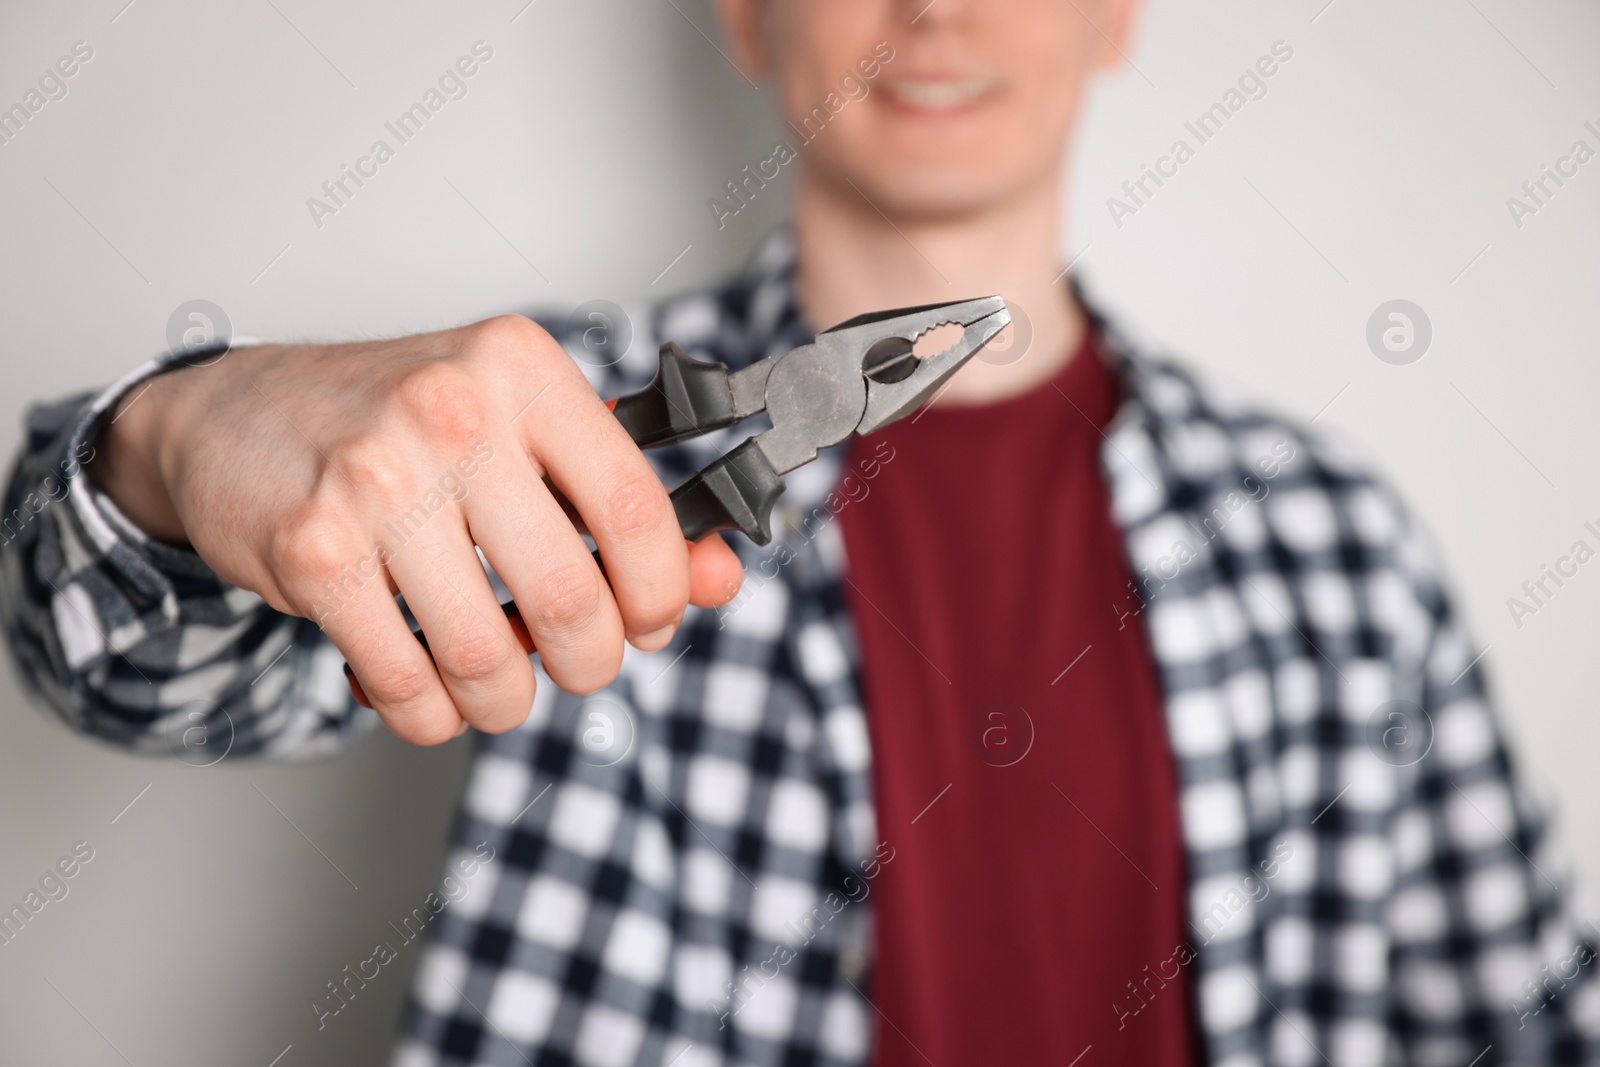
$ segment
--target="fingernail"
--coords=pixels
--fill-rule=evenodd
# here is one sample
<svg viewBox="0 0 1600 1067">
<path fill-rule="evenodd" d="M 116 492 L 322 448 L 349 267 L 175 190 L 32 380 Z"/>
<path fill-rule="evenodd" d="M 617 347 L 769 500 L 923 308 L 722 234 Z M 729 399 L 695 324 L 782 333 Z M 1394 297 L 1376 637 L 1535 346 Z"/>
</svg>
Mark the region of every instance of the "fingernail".
<svg viewBox="0 0 1600 1067">
<path fill-rule="evenodd" d="M 674 623 L 633 639 L 632 643 L 642 651 L 653 652 L 665 647 L 670 642 L 678 627 L 678 623 Z"/>
</svg>

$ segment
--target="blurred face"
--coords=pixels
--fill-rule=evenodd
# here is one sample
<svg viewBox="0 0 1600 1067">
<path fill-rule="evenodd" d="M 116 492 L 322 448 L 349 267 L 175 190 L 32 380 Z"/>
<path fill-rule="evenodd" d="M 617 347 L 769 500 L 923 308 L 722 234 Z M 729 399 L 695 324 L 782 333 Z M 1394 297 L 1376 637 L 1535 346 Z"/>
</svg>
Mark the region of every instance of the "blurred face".
<svg viewBox="0 0 1600 1067">
<path fill-rule="evenodd" d="M 1137 0 L 933 0 L 765 0 L 717 0 L 740 63 L 754 76 L 766 76 L 777 91 L 792 144 L 808 179 L 845 188 L 851 182 L 882 211 L 900 218 L 940 218 L 981 211 L 1040 183 L 1055 181 L 1089 72 L 1116 62 Z"/>
</svg>

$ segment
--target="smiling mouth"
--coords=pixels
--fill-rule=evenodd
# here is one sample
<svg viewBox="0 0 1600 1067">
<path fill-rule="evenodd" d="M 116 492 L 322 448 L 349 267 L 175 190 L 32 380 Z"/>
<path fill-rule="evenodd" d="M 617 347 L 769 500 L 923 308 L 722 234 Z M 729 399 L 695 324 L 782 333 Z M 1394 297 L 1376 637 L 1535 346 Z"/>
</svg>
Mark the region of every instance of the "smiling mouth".
<svg viewBox="0 0 1600 1067">
<path fill-rule="evenodd" d="M 997 82 L 991 79 L 951 79 L 923 80 L 905 79 L 889 81 L 886 85 L 888 95 L 897 103 L 906 107 L 927 111 L 936 110 L 951 111 L 968 107 L 980 102 L 995 90 Z"/>
</svg>

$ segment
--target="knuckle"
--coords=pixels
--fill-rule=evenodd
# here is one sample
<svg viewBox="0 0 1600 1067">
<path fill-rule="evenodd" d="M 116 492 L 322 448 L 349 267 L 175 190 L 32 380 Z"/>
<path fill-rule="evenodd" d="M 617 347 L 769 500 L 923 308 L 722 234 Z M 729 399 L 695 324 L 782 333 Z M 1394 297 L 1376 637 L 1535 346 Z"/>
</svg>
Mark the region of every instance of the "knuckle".
<svg viewBox="0 0 1600 1067">
<path fill-rule="evenodd" d="M 481 321 L 472 327 L 473 340 L 491 352 L 498 353 L 510 348 L 523 349 L 539 346 L 550 339 L 548 333 L 529 317 L 513 314 L 503 314 Z"/>
<path fill-rule="evenodd" d="M 470 373 L 463 368 L 442 362 L 428 362 L 411 369 L 404 374 L 398 386 L 400 402 L 408 414 L 429 438 L 457 445 L 469 445 L 483 438 L 487 422 L 487 406 L 483 392 Z"/>
<path fill-rule="evenodd" d="M 534 383 L 536 388 L 582 380 L 582 375 L 562 345 L 535 321 L 520 315 L 502 315 L 481 322 L 470 328 L 467 351 L 497 370 L 505 381 L 523 386 Z"/>
<path fill-rule="evenodd" d="M 436 685 L 432 671 L 419 664 L 407 662 L 378 668 L 374 673 L 377 682 L 369 688 L 364 680 L 363 686 L 374 701 L 389 707 L 404 708 L 416 705 L 426 697 Z"/>
<path fill-rule="evenodd" d="M 353 438 L 340 449 L 338 462 L 353 484 L 372 491 L 384 500 L 401 495 L 410 479 L 408 466 L 397 454 L 394 439 L 379 434 L 363 433 Z"/>
<path fill-rule="evenodd" d="M 690 586 L 686 565 L 681 571 L 674 568 L 662 568 L 641 576 L 627 585 L 625 595 L 619 596 L 619 604 L 622 608 L 630 635 L 644 635 L 675 622 L 685 611 L 689 602 Z"/>
<path fill-rule="evenodd" d="M 506 639 L 489 627 L 481 625 L 467 629 L 447 646 L 439 649 L 437 659 L 441 671 L 454 680 L 469 684 L 483 684 L 509 674 L 517 661 L 524 658 Z"/>
<path fill-rule="evenodd" d="M 521 370 L 554 362 L 569 362 L 559 344 L 539 325 L 525 316 L 509 314 L 487 319 L 470 327 L 466 349 L 470 355 L 496 367 Z"/>
<path fill-rule="evenodd" d="M 335 580 L 355 556 L 349 538 L 341 523 L 327 510 L 307 508 L 287 517 L 274 526 L 268 535 L 268 553 L 278 570 L 293 581 L 308 582 L 318 585 Z"/>
<path fill-rule="evenodd" d="M 600 595 L 597 587 L 598 575 L 590 564 L 553 569 L 543 576 L 539 598 L 534 607 L 532 623 L 537 632 L 547 634 L 568 634 L 584 629 L 598 612 L 600 605 Z"/>
<path fill-rule="evenodd" d="M 663 487 L 653 476 L 645 474 L 629 474 L 610 487 L 603 497 L 600 516 L 603 532 L 623 541 L 633 541 L 660 530 L 669 507 L 667 496 Z"/>
</svg>

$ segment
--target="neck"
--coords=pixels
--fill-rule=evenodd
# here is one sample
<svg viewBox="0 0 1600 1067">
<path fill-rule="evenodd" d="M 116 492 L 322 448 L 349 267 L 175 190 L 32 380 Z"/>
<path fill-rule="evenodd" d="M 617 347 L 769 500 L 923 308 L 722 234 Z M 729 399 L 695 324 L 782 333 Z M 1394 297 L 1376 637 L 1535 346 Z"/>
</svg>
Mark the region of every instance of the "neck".
<svg viewBox="0 0 1600 1067">
<path fill-rule="evenodd" d="M 1020 359 L 1015 346 L 1025 342 L 1015 322 L 984 352 L 956 373 L 935 403 L 955 405 L 984 404 L 1022 393 L 1054 376 L 1078 349 L 1086 319 L 1063 279 L 1058 251 L 1059 187 L 1056 175 L 1002 204 L 958 216 L 939 218 L 895 218 L 881 213 L 848 183 L 825 184 L 802 170 L 796 191 L 794 225 L 798 256 L 796 281 L 798 305 L 809 322 L 820 329 L 865 312 L 999 294 L 1026 316 L 1033 335 Z"/>
</svg>

